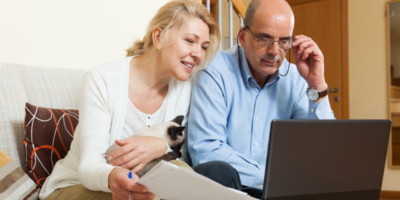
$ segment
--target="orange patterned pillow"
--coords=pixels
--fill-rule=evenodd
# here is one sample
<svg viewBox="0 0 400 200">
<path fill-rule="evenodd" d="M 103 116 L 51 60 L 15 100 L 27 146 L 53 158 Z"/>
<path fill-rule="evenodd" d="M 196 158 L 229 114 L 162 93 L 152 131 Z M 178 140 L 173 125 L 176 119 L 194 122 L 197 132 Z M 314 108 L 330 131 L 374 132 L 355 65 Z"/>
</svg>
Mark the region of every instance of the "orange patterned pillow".
<svg viewBox="0 0 400 200">
<path fill-rule="evenodd" d="M 24 142 L 26 149 L 26 171 L 32 180 L 33 179 L 38 186 L 42 186 L 47 177 L 52 171 L 55 164 L 59 159 L 64 158 L 70 148 L 76 126 L 78 125 L 79 114 L 78 110 L 71 110 L 48 108 L 40 107 L 27 103 L 26 102 L 25 115 L 25 138 Z"/>
</svg>

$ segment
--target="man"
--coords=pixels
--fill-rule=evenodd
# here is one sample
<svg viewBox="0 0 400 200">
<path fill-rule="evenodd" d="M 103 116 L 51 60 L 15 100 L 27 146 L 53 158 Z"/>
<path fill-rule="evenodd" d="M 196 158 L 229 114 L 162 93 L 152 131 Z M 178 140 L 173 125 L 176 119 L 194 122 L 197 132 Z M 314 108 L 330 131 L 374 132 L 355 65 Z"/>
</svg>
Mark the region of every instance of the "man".
<svg viewBox="0 0 400 200">
<path fill-rule="evenodd" d="M 240 30 L 238 37 L 241 47 L 237 47 L 225 52 L 220 52 L 208 67 L 199 72 L 193 91 L 188 126 L 188 148 L 194 167 L 196 171 L 226 186 L 243 190 L 256 197 L 261 198 L 271 119 L 334 119 L 327 96 L 328 86 L 324 77 L 324 57 L 317 45 L 311 38 L 301 35 L 292 37 L 294 26 L 294 15 L 288 3 L 283 0 L 253 0 L 249 5 L 244 22 L 244 27 Z M 291 64 L 284 58 L 291 47 L 297 64 Z"/>
</svg>

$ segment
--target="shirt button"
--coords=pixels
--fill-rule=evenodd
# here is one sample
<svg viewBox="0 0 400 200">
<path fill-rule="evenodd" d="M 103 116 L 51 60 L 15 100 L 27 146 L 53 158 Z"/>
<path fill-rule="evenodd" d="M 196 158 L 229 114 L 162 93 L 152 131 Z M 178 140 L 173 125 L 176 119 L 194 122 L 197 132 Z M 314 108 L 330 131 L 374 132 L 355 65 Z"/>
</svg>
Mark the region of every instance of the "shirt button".
<svg viewBox="0 0 400 200">
<path fill-rule="evenodd" d="M 152 117 L 148 116 L 148 120 L 149 119 Z"/>
<path fill-rule="evenodd" d="M 254 142 L 254 144 L 257 148 L 258 145 L 258 142 Z"/>
<path fill-rule="evenodd" d="M 320 110 L 316 110 L 316 114 L 319 115 L 320 114 Z"/>
<path fill-rule="evenodd" d="M 315 109 L 313 108 L 310 109 L 311 112 L 315 112 Z"/>
</svg>

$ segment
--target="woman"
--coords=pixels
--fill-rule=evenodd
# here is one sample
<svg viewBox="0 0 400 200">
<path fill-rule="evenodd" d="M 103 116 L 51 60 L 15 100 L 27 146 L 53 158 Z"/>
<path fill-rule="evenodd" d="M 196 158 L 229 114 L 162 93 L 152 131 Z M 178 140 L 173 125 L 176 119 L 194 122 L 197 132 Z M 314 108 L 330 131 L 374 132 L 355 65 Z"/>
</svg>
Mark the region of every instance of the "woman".
<svg viewBox="0 0 400 200">
<path fill-rule="evenodd" d="M 58 162 L 44 184 L 40 194 L 40 199 L 127 199 L 131 191 L 133 199 L 151 199 L 155 196 L 148 192 L 146 187 L 135 183 L 139 179 L 135 174 L 132 179 L 128 179 L 129 167 L 135 173 L 152 160 L 162 156 L 167 152 L 168 146 L 165 141 L 159 138 L 147 136 L 141 136 L 125 139 L 139 129 L 164 121 L 168 121 L 179 115 L 186 115 L 188 111 L 191 89 L 190 77 L 195 70 L 204 65 L 206 60 L 209 60 L 216 51 L 219 43 L 219 28 L 204 6 L 194 1 L 186 0 L 169 2 L 160 9 L 150 23 L 143 41 L 135 42 L 133 46 L 127 50 L 128 57 L 99 66 L 90 71 L 85 78 L 80 108 L 80 121 L 72 143 L 71 148 L 66 157 Z M 108 158 L 104 156 L 106 151 L 114 142 L 122 147 L 110 154 Z"/>
</svg>

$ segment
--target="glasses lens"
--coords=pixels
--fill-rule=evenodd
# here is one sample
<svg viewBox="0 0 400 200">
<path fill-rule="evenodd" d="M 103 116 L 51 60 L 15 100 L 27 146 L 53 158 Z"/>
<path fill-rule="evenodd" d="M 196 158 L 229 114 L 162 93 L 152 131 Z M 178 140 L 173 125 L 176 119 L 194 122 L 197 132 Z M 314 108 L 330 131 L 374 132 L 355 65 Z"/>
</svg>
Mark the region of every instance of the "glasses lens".
<svg viewBox="0 0 400 200">
<path fill-rule="evenodd" d="M 292 40 L 290 39 L 284 39 L 277 41 L 273 40 L 272 38 L 262 37 L 258 37 L 253 33 L 249 27 L 246 28 L 255 39 L 257 41 L 257 45 L 261 47 L 268 47 L 268 48 L 272 46 L 275 42 L 278 42 L 280 48 L 284 50 L 286 50 L 290 49 L 292 44 Z"/>
<path fill-rule="evenodd" d="M 281 40 L 279 41 L 279 45 L 282 49 L 286 50 L 290 48 L 291 48 L 292 42 L 292 40 Z"/>
<path fill-rule="evenodd" d="M 257 42 L 258 47 L 259 46 L 266 47 L 266 46 L 268 47 L 273 46 L 271 45 L 275 42 L 274 41 L 268 38 L 256 38 Z"/>
</svg>

